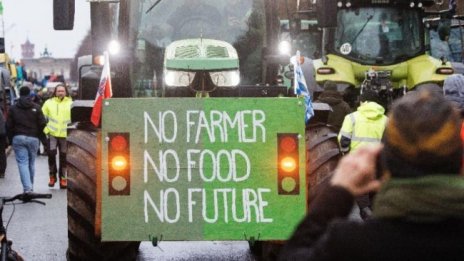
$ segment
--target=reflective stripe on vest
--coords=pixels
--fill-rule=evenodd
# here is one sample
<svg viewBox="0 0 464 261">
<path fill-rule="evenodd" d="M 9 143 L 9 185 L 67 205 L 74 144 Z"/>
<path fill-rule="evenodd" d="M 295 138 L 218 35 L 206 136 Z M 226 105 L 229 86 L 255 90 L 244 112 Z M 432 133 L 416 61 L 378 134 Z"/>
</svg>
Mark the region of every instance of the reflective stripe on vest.
<svg viewBox="0 0 464 261">
<path fill-rule="evenodd" d="M 361 136 L 356 132 L 356 128 L 359 132 L 359 129 L 363 127 L 361 126 L 356 126 L 356 120 L 357 120 L 354 114 L 355 113 L 349 114 L 351 121 L 352 124 L 351 133 L 341 130 L 340 133 L 341 136 L 348 138 L 351 140 L 350 146 L 350 150 L 352 151 L 363 144 L 368 143 L 380 143 L 381 141 L 381 137 L 383 136 L 378 137 L 366 136 Z M 383 117 L 382 120 L 377 123 L 380 126 L 379 130 L 382 129 L 382 134 L 386 124 L 386 117 Z"/>
</svg>

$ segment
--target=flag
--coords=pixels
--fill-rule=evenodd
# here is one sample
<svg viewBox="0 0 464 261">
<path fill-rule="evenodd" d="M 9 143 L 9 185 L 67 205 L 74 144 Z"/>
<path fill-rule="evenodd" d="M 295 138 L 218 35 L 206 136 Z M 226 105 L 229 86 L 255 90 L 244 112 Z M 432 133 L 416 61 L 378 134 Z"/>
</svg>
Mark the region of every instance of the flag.
<svg viewBox="0 0 464 261">
<path fill-rule="evenodd" d="M 100 124 L 103 98 L 104 99 L 112 97 L 112 88 L 111 83 L 110 70 L 109 57 L 107 51 L 104 54 L 104 64 L 100 81 L 95 100 L 91 116 L 91 121 L 97 128 Z"/>
<path fill-rule="evenodd" d="M 291 59 L 294 69 L 294 90 L 296 95 L 298 96 L 302 96 L 304 97 L 306 109 L 305 114 L 305 121 L 307 124 L 309 120 L 313 115 L 314 117 L 314 112 L 310 95 L 308 87 L 306 83 L 300 63 L 300 53 L 298 50 L 295 57 L 294 55 Z"/>
</svg>

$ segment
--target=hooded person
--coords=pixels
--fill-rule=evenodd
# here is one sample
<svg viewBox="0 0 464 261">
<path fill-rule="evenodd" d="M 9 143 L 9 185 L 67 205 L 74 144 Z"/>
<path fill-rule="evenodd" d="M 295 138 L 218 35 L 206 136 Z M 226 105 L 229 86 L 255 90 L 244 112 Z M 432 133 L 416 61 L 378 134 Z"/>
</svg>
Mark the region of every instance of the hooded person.
<svg viewBox="0 0 464 261">
<path fill-rule="evenodd" d="M 444 82 L 443 87 L 443 93 L 445 98 L 449 101 L 460 111 L 461 119 L 464 119 L 464 75 L 458 74 L 454 74 L 447 77 Z M 461 134 L 460 132 L 461 139 L 464 143 L 464 120 L 461 126 Z"/>
<path fill-rule="evenodd" d="M 461 114 L 464 114 L 464 75 L 458 74 L 454 74 L 449 76 L 445 79 L 443 86 L 443 93 L 445 98 L 453 103 L 461 112 Z"/>
<path fill-rule="evenodd" d="M 32 192 L 35 173 L 35 160 L 39 144 L 39 137 L 42 133 L 43 129 L 46 125 L 46 121 L 41 109 L 40 106 L 31 101 L 30 92 L 30 88 L 26 86 L 22 86 L 19 91 L 20 96 L 16 103 L 9 109 L 7 120 L 7 132 L 12 144 L 19 170 L 20 177 L 23 187 L 23 192 Z"/>
<path fill-rule="evenodd" d="M 344 119 L 347 114 L 351 113 L 351 109 L 349 105 L 344 101 L 341 93 L 337 91 L 337 86 L 335 82 L 331 81 L 326 81 L 324 84 L 324 90 L 318 97 L 317 102 L 326 103 L 332 108 L 332 112 L 329 113 L 328 119 L 327 123 L 335 128 L 336 131 L 339 132 L 341 128 Z"/>
<path fill-rule="evenodd" d="M 279 260 L 464 260 L 464 178 L 460 172 L 461 160 L 463 149 L 459 141 L 460 121 L 459 116 L 450 103 L 440 96 L 427 91 L 418 91 L 407 95 L 395 102 L 392 107 L 385 133 L 384 145 L 365 146 L 345 156 L 339 163 L 328 187 L 315 198 L 309 208 L 308 214 L 282 249 Z M 347 220 L 355 197 L 370 192 L 377 191 L 373 207 L 373 217 L 363 222 Z M 377 172 L 382 175 L 382 179 L 376 179 Z"/>
<path fill-rule="evenodd" d="M 387 122 L 387 118 L 384 114 L 386 110 L 378 103 L 380 103 L 378 95 L 375 91 L 369 90 L 363 90 L 360 96 L 361 103 L 356 111 L 345 116 L 338 138 L 340 143 L 341 150 L 344 154 L 354 150 L 363 145 L 375 143 L 380 143 Z"/>
<path fill-rule="evenodd" d="M 377 144 L 381 142 L 387 121 L 388 117 L 384 115 L 385 109 L 379 104 L 380 100 L 376 91 L 366 89 L 362 91 L 360 97 L 361 103 L 356 112 L 351 113 L 346 116 L 339 134 L 340 148 L 343 153 L 346 153 L 354 151 L 362 146 L 370 144 Z M 368 194 L 357 197 L 356 201 L 359 208 L 359 214 L 362 219 L 366 219 L 370 217 L 372 213 L 371 211 L 372 203 L 371 199 Z"/>
</svg>

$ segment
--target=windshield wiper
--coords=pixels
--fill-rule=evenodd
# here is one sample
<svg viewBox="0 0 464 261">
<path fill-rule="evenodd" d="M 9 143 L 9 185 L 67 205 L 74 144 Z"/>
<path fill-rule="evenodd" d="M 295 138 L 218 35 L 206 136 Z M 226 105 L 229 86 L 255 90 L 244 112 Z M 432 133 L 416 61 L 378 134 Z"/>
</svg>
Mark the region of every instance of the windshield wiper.
<svg viewBox="0 0 464 261">
<path fill-rule="evenodd" d="M 158 0 L 151 6 L 150 7 L 146 12 L 146 14 L 150 12 L 153 8 L 161 2 L 161 0 Z"/>
<path fill-rule="evenodd" d="M 367 19 L 363 26 L 362 27 L 358 32 L 350 43 L 350 45 L 354 45 L 353 44 L 361 33 L 362 33 L 365 28 L 369 22 L 373 17 L 373 15 L 370 15 Z"/>
</svg>

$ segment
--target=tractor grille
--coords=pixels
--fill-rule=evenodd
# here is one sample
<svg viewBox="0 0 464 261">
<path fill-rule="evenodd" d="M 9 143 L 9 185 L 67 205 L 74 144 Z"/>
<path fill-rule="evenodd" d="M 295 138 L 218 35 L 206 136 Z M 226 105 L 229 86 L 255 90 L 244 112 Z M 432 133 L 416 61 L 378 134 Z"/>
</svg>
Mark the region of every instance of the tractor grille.
<svg viewBox="0 0 464 261">
<path fill-rule="evenodd" d="M 226 58 L 229 56 L 226 48 L 225 47 L 217 46 L 208 46 L 206 52 L 207 57 L 210 58 Z"/>
<path fill-rule="evenodd" d="M 198 46 L 192 45 L 188 46 L 180 46 L 176 48 L 175 53 L 175 57 L 178 58 L 192 58 L 199 57 L 200 53 Z"/>
</svg>

